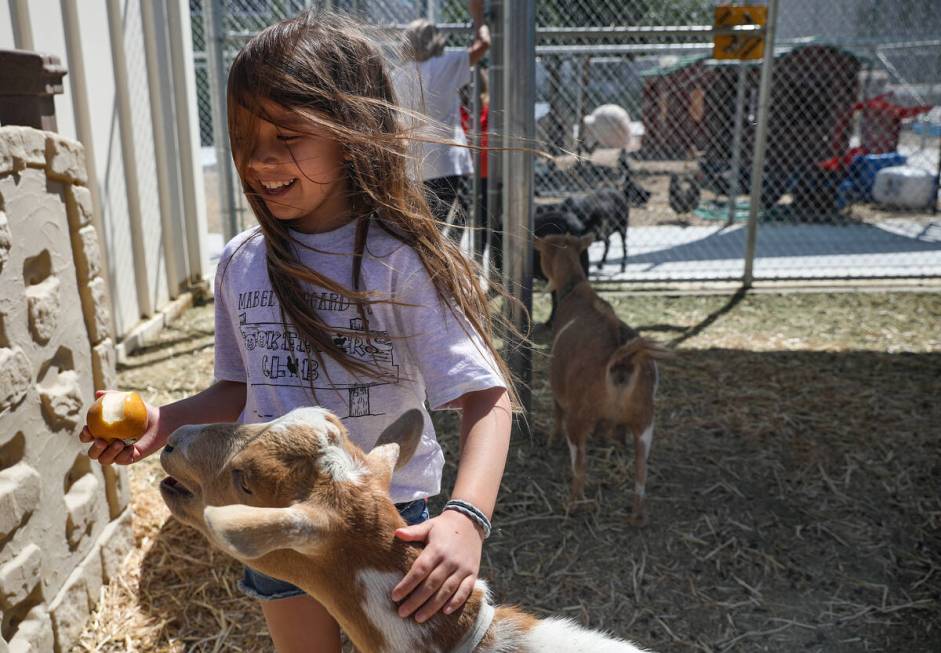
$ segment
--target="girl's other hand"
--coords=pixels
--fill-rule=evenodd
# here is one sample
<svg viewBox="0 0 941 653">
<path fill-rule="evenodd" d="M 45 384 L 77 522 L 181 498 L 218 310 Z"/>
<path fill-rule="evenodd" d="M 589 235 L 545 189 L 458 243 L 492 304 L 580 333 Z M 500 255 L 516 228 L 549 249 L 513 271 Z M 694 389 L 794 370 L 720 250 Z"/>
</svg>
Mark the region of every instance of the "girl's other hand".
<svg viewBox="0 0 941 653">
<path fill-rule="evenodd" d="M 108 465 L 114 463 L 126 465 L 139 461 L 163 446 L 168 436 L 159 433 L 159 421 L 160 409 L 145 402 L 148 416 L 147 428 L 141 437 L 131 444 L 127 444 L 120 440 L 110 441 L 93 437 L 85 424 L 79 436 L 83 443 L 93 442 L 87 453 L 88 456 L 103 465 Z M 105 391 L 96 391 L 95 396 L 97 400 Z"/>
<path fill-rule="evenodd" d="M 483 537 L 477 526 L 467 517 L 457 511 L 449 510 L 420 524 L 398 529 L 395 533 L 396 537 L 407 542 L 426 542 L 425 547 L 401 582 L 392 591 L 392 601 L 401 602 L 398 609 L 399 616 L 406 618 L 414 613 L 416 622 L 422 623 L 432 618 L 443 606 L 445 614 L 450 614 L 462 606 L 471 595 L 478 576 L 482 549 Z"/>
</svg>

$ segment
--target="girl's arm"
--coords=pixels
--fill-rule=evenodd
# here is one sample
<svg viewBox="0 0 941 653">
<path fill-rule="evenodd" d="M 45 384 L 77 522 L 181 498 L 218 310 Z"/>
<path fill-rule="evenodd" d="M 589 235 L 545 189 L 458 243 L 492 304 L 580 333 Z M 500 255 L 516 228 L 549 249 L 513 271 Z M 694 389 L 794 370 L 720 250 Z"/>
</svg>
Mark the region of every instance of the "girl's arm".
<svg viewBox="0 0 941 653">
<path fill-rule="evenodd" d="M 491 38 L 489 29 L 485 21 L 484 12 L 483 0 L 469 0 L 469 11 L 472 17 L 474 32 L 474 39 L 472 43 L 469 47 L 469 57 L 471 66 L 476 65 L 485 55 L 491 45 Z"/>
<path fill-rule="evenodd" d="M 144 434 L 133 444 L 127 445 L 120 441 L 110 442 L 92 437 L 86 426 L 80 435 L 81 442 L 94 442 L 88 452 L 88 456 L 104 465 L 113 463 L 124 464 L 133 463 L 149 455 L 163 446 L 171 433 L 181 426 L 189 424 L 203 424 L 238 421 L 246 400 L 246 384 L 242 382 L 218 381 L 204 391 L 170 404 L 160 407 L 148 405 L 148 427 Z"/>
<path fill-rule="evenodd" d="M 447 615 L 462 606 L 472 593 L 479 570 L 484 535 L 476 523 L 460 512 L 449 510 L 423 523 L 397 530 L 396 536 L 405 541 L 425 541 L 426 545 L 408 573 L 394 589 L 392 595 L 394 601 L 405 599 L 399 606 L 399 616 L 406 617 L 414 613 L 417 623 L 426 621 L 443 608 Z M 460 462 L 452 497 L 472 503 L 491 518 L 509 450 L 511 423 L 510 402 L 505 388 L 493 388 L 464 395 L 454 403 L 462 409 Z"/>
</svg>

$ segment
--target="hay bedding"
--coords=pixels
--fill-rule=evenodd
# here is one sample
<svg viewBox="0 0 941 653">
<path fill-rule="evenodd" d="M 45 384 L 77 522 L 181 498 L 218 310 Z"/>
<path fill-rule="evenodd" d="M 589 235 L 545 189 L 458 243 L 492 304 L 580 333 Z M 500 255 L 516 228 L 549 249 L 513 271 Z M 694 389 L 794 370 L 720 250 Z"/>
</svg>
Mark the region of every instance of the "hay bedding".
<svg viewBox="0 0 941 653">
<path fill-rule="evenodd" d="M 545 445 L 551 422 L 544 346 L 537 352 L 532 436 L 519 436 L 512 448 L 495 521 L 498 530 L 485 548 L 483 572 L 500 601 L 520 603 L 538 614 L 559 614 L 628 636 L 659 651 L 937 651 L 941 646 L 941 466 L 938 455 L 941 373 L 941 297 L 937 294 L 851 294 L 843 295 L 752 295 L 745 298 L 611 296 L 618 311 L 647 334 L 677 343 L 682 355 L 664 365 L 649 489 L 650 526 L 640 531 L 626 525 L 633 477 L 632 452 L 615 442 L 594 440 L 589 453 L 589 501 L 572 515 L 565 515 L 568 455 L 565 444 Z M 170 520 L 156 490 L 160 468 L 155 459 L 132 467 L 137 548 L 125 563 L 123 576 L 108 587 L 76 651 L 267 651 L 271 647 L 259 609 L 235 589 L 240 566 L 207 546 L 202 537 Z M 153 402 L 167 401 L 203 387 L 211 377 L 211 306 L 192 309 L 119 373 L 122 387 L 140 389 Z M 444 413 L 436 418 L 448 452 L 447 485 L 454 476 L 455 417 Z"/>
</svg>

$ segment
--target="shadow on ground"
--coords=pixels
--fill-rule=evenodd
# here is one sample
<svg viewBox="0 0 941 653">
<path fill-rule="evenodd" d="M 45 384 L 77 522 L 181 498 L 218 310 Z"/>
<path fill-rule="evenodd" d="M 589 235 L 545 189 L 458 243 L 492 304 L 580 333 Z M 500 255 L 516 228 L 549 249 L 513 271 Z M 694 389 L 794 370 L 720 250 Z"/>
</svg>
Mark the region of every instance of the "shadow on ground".
<svg viewBox="0 0 941 653">
<path fill-rule="evenodd" d="M 552 411 L 546 380 L 547 353 L 541 344 L 534 356 L 532 435 L 515 436 L 494 521 L 497 530 L 485 548 L 482 572 L 499 602 L 520 604 L 539 615 L 557 614 L 637 640 L 656 651 L 809 651 L 845 653 L 867 650 L 935 651 L 941 626 L 941 499 L 941 462 L 937 454 L 937 425 L 941 423 L 941 352 L 889 353 L 847 346 L 841 351 L 754 351 L 777 339 L 832 325 L 833 298 L 742 299 L 734 297 L 705 299 L 626 298 L 617 308 L 630 307 L 645 335 L 678 342 L 678 357 L 663 364 L 649 487 L 650 526 L 640 531 L 627 524 L 633 484 L 633 453 L 610 441 L 593 440 L 589 449 L 588 495 L 594 501 L 570 516 L 563 509 L 568 490 L 568 453 L 563 443 L 546 446 Z M 271 650 L 257 606 L 235 588 L 242 567 L 209 547 L 201 535 L 171 520 L 154 530 L 142 562 L 137 600 L 152 629 L 161 628 L 160 642 L 181 642 L 185 651 Z M 456 417 L 442 412 L 434 417 L 448 462 L 443 487 L 453 485 L 457 448 Z M 898 307 L 896 298 L 844 300 L 851 315 L 864 300 L 870 323 Z M 185 377 L 154 368 L 150 374 L 156 393 Z M 846 319 L 842 333 L 825 332 L 829 342 L 865 340 Z M 761 329 L 749 324 L 765 301 L 777 302 L 780 318 L 761 315 Z M 745 348 L 710 345 L 742 337 L 751 339 Z M 195 368 L 211 375 L 211 366 L 189 361 L 187 384 Z M 914 301 L 905 322 L 926 319 Z M 887 321 L 880 343 L 902 327 Z M 142 367 L 125 376 L 145 383 Z"/>
</svg>

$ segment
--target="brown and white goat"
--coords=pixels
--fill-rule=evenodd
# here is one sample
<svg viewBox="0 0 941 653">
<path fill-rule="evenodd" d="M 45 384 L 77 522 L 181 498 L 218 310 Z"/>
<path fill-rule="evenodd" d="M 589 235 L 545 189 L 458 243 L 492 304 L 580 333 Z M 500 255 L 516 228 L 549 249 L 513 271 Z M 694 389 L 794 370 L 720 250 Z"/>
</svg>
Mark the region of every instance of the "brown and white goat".
<svg viewBox="0 0 941 653">
<path fill-rule="evenodd" d="M 540 253 L 543 272 L 549 280 L 549 288 L 558 294 L 558 306 L 554 322 L 550 370 L 550 382 L 555 408 L 553 438 L 564 432 L 570 449 L 573 477 L 570 494 L 573 503 L 583 498 L 586 473 L 586 441 L 597 427 L 624 429 L 632 433 L 635 446 L 635 486 L 632 521 L 640 526 L 646 523 L 645 500 L 648 455 L 652 444 L 654 427 L 654 400 L 659 378 L 656 359 L 668 356 L 669 352 L 656 343 L 641 336 L 618 318 L 611 306 L 597 295 L 591 286 L 579 262 L 580 255 L 591 244 L 592 236 L 578 237 L 563 235 L 536 239 L 535 246 Z"/>
<path fill-rule="evenodd" d="M 492 606 L 486 585 L 480 580 L 463 608 L 449 615 L 439 613 L 424 624 L 400 618 L 390 594 L 420 553 L 420 547 L 394 538 L 394 531 L 405 524 L 387 494 L 393 470 L 407 463 L 422 435 L 422 416 L 417 410 L 408 411 L 381 435 L 374 449 L 367 455 L 349 441 L 344 426 L 335 416 L 320 408 L 302 408 L 270 423 L 247 425 L 225 424 L 183 427 L 171 434 L 160 460 L 169 477 L 161 483 L 161 493 L 173 516 L 203 533 L 216 547 L 265 574 L 291 582 L 323 604 L 362 653 L 425 653 L 450 651 L 483 653 L 540 652 L 640 653 L 642 649 L 559 618 L 538 619 L 513 607 Z"/>
</svg>

